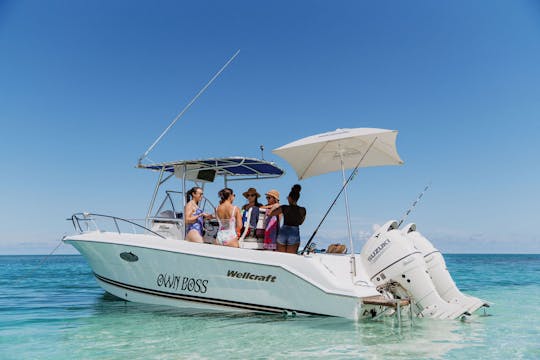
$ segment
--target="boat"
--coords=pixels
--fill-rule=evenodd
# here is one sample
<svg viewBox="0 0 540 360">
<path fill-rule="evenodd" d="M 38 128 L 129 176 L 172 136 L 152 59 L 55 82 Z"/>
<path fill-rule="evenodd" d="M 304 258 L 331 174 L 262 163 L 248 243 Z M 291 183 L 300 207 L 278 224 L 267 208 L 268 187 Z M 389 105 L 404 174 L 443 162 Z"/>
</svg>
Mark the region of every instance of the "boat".
<svg viewBox="0 0 540 360">
<path fill-rule="evenodd" d="M 99 285 L 107 292 L 125 300 L 145 303 L 176 306 L 191 311 L 246 311 L 314 315 L 328 315 L 357 319 L 362 308 L 360 299 L 379 295 L 373 284 L 363 281 L 368 275 L 361 271 L 351 280 L 347 255 L 315 254 L 299 255 L 250 249 L 245 247 L 233 248 L 211 244 L 208 240 L 215 233 L 213 224 L 206 224 L 206 243 L 193 243 L 184 240 L 183 203 L 174 203 L 174 195 L 179 195 L 183 200 L 188 182 L 193 181 L 201 185 L 221 177 L 228 187 L 232 181 L 258 180 L 281 177 L 285 172 L 274 163 L 258 159 L 238 157 L 189 161 L 179 161 L 139 166 L 159 173 L 156 188 L 149 208 L 154 207 L 158 191 L 172 179 L 180 180 L 182 191 L 165 190 L 163 200 L 154 214 L 145 219 L 146 226 L 118 217 L 87 213 L 74 214 L 71 219 L 79 234 L 64 237 L 64 242 L 73 245 L 87 260 Z"/>
<path fill-rule="evenodd" d="M 63 238 L 64 242 L 73 246 L 86 259 L 99 285 L 107 292 L 127 301 L 178 307 L 187 312 L 231 311 L 343 317 L 351 320 L 378 319 L 385 315 L 419 317 L 446 319 L 460 319 L 487 305 L 485 301 L 461 294 L 446 269 L 442 255 L 410 224 L 401 230 L 394 219 L 378 228 L 358 254 L 354 251 L 352 241 L 347 186 L 361 167 L 403 164 L 395 147 L 397 131 L 371 128 L 336 130 L 302 139 L 275 149 L 273 153 L 284 158 L 296 171 L 300 180 L 339 170 L 344 175 L 336 200 L 343 196 L 347 204 L 347 225 L 350 243 L 348 251 L 328 252 L 313 246 L 318 227 L 302 250 L 295 254 L 261 250 L 257 240 L 242 234 L 239 248 L 214 245 L 213 240 L 218 226 L 212 219 L 205 221 L 205 243 L 186 242 L 183 214 L 186 192 L 192 183 L 202 187 L 222 181 L 224 188 L 237 181 L 251 184 L 257 181 L 279 178 L 286 172 L 274 162 L 249 157 L 228 157 L 144 164 L 140 161 L 137 168 L 155 172 L 158 179 L 143 223 L 115 216 L 82 212 L 70 216 L 76 233 Z M 214 205 L 205 197 L 201 206 L 205 212 L 213 212 Z"/>
<path fill-rule="evenodd" d="M 357 254 L 352 239 L 350 208 L 347 187 L 361 167 L 403 165 L 396 148 L 397 131 L 373 128 L 340 129 L 306 137 L 274 149 L 273 153 L 281 157 L 293 167 L 299 180 L 341 170 L 343 181 L 334 200 L 301 251 L 296 254 L 262 250 L 261 239 L 246 230 L 241 236 L 238 248 L 214 245 L 218 225 L 214 219 L 205 220 L 204 243 L 186 242 L 184 216 L 185 196 L 190 183 L 202 187 L 223 180 L 223 187 L 234 181 L 251 182 L 279 178 L 285 171 L 274 162 L 241 156 L 153 163 L 145 163 L 148 154 L 197 99 L 239 54 L 239 49 L 193 98 L 139 159 L 137 167 L 158 173 L 157 182 L 143 223 L 134 220 L 87 212 L 73 214 L 70 219 L 77 233 L 63 237 L 63 241 L 74 246 L 87 261 L 99 285 L 107 292 L 127 301 L 174 306 L 187 311 L 240 311 L 303 315 L 337 316 L 355 320 L 366 318 L 378 319 L 386 315 L 396 317 L 401 324 L 402 313 L 415 317 L 427 317 L 441 319 L 463 319 L 478 309 L 490 306 L 486 301 L 462 294 L 447 271 L 442 254 L 411 224 L 400 230 L 403 221 L 391 220 L 378 228 Z M 314 242 L 318 230 L 340 197 L 345 201 L 349 249 L 343 244 L 333 244 L 326 249 L 318 249 Z M 204 196 L 201 208 L 207 212 L 214 212 L 215 206 Z M 264 224 L 264 212 L 260 211 L 256 224 Z M 251 217 L 248 210 L 245 229 Z"/>
</svg>

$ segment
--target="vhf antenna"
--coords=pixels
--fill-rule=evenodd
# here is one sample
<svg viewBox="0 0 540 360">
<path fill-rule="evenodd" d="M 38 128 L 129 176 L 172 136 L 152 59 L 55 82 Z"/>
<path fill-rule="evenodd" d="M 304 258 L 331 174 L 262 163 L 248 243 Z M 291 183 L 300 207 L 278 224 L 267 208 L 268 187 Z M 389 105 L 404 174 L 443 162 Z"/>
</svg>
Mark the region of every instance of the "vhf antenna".
<svg viewBox="0 0 540 360">
<path fill-rule="evenodd" d="M 197 99 L 226 68 L 235 58 L 239 54 L 240 48 L 206 84 L 196 95 L 184 108 L 171 123 L 161 134 L 148 149 L 139 159 L 138 162 L 139 166 L 142 162 L 148 155 L 162 138 L 172 127 L 178 121 Z"/>
<path fill-rule="evenodd" d="M 260 148 L 261 154 L 261 159 L 264 160 L 264 145 L 261 144 L 259 148 Z"/>
<path fill-rule="evenodd" d="M 399 228 L 420 200 L 423 196 L 426 191 L 427 191 L 431 184 L 431 182 L 427 184 L 422 192 L 418 195 L 417 199 L 413 202 L 411 206 L 406 212 L 402 218 L 399 222 L 397 228 Z"/>
</svg>

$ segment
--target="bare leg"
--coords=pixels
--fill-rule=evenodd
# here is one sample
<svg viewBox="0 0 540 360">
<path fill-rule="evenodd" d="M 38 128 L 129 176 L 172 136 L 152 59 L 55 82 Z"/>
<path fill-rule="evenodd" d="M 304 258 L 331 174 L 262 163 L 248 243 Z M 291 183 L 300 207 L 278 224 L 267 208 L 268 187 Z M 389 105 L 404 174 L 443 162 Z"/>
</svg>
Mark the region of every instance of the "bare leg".
<svg viewBox="0 0 540 360">
<path fill-rule="evenodd" d="M 232 240 L 228 242 L 227 242 L 226 246 L 233 247 L 234 247 L 238 248 L 239 246 L 239 242 L 236 238 L 236 240 Z"/>
<path fill-rule="evenodd" d="M 291 245 L 286 246 L 286 252 L 288 253 L 292 253 L 296 254 L 298 250 L 300 244 L 298 242 L 297 244 Z"/>
<path fill-rule="evenodd" d="M 191 242 L 202 243 L 204 242 L 202 237 L 198 231 L 194 229 L 189 231 L 186 237 L 186 240 Z"/>
<path fill-rule="evenodd" d="M 283 245 L 279 243 L 277 243 L 277 251 L 280 252 L 287 252 L 287 245 Z"/>
</svg>

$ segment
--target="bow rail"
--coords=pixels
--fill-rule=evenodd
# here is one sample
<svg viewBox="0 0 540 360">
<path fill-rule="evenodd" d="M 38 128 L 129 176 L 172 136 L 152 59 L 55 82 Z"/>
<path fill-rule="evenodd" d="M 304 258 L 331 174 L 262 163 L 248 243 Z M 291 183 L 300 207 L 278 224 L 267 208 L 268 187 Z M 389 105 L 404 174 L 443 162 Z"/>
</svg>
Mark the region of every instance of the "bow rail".
<svg viewBox="0 0 540 360">
<path fill-rule="evenodd" d="M 71 220 L 75 230 L 82 234 L 83 233 L 96 232 L 116 232 L 119 234 L 127 233 L 132 234 L 151 234 L 165 239 L 165 237 L 151 230 L 144 226 L 132 221 L 114 216 L 99 214 L 85 212 L 83 213 L 76 213 L 66 220 Z"/>
</svg>

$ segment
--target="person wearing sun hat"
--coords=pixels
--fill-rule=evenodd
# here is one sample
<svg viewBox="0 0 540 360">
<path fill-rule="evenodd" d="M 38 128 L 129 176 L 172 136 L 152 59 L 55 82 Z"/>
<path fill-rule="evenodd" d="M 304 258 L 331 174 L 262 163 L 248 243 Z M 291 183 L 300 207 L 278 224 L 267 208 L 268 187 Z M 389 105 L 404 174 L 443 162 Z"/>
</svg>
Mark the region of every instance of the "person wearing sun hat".
<svg viewBox="0 0 540 360">
<path fill-rule="evenodd" d="M 247 204 L 243 205 L 242 210 L 246 210 L 253 206 L 257 206 L 259 207 L 263 205 L 258 202 L 258 199 L 260 196 L 256 189 L 251 187 L 246 191 L 242 195 L 248 200 Z"/>
<path fill-rule="evenodd" d="M 255 232 L 259 215 L 259 208 L 263 205 L 257 201 L 260 196 L 256 189 L 251 187 L 242 194 L 248 201 L 248 203 L 242 206 L 242 225 L 243 223 L 242 233 L 244 232 L 245 226 L 247 219 L 248 210 L 252 208 L 249 223 L 249 227 Z"/>
<path fill-rule="evenodd" d="M 277 238 L 280 224 L 281 214 L 273 216 L 267 216 L 265 222 L 264 249 L 275 251 L 277 247 Z M 279 199 L 280 195 L 278 191 L 273 189 L 266 192 L 267 205 L 261 207 L 261 209 L 266 209 L 267 215 L 275 208 L 279 207 Z"/>
<path fill-rule="evenodd" d="M 276 201 L 276 203 L 279 203 L 279 199 L 280 195 L 279 191 L 278 191 L 274 189 L 270 190 L 265 194 L 268 201 L 269 197 L 270 197 L 274 198 Z"/>
</svg>

